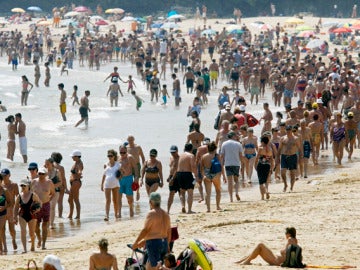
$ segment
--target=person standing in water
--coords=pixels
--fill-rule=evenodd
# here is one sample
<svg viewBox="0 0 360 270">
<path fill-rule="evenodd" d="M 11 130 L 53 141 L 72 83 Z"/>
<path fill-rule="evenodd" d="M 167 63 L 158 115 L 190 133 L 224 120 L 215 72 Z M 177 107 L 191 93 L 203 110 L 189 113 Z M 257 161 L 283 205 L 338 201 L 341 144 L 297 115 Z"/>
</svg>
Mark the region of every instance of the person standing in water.
<svg viewBox="0 0 360 270">
<path fill-rule="evenodd" d="M 24 74 L 22 77 L 22 83 L 21 100 L 21 106 L 27 106 L 27 102 L 29 94 L 33 87 L 33 84 L 29 82 L 27 77 Z"/>
<path fill-rule="evenodd" d="M 13 115 L 10 115 L 4 120 L 9 123 L 7 127 L 8 131 L 7 148 L 7 159 L 10 159 L 12 162 L 14 158 L 15 149 L 16 147 L 15 140 L 16 128 L 15 119 Z"/>
<path fill-rule="evenodd" d="M 19 136 L 19 138 L 20 152 L 23 158 L 24 163 L 27 163 L 27 139 L 25 134 L 26 132 L 26 125 L 22 119 L 22 117 L 21 113 L 16 113 L 15 116 L 16 134 L 20 135 Z"/>
<path fill-rule="evenodd" d="M 91 111 L 89 107 L 89 101 L 88 97 L 90 96 L 90 91 L 86 89 L 85 94 L 80 100 L 80 106 L 79 110 L 81 117 L 81 119 L 76 123 L 75 127 L 76 127 L 81 124 L 81 123 L 85 121 L 85 125 L 87 128 L 88 124 L 88 112 L 90 112 Z"/>
<path fill-rule="evenodd" d="M 58 91 L 59 89 L 61 93 L 60 96 L 60 112 L 62 116 L 64 122 L 65 121 L 67 120 L 66 117 L 65 112 L 66 114 L 66 96 L 67 98 L 66 91 L 64 89 L 64 85 L 65 84 L 61 83 L 59 84 L 58 85 Z"/>
<path fill-rule="evenodd" d="M 71 155 L 72 158 L 75 163 L 73 165 L 71 169 L 70 184 L 70 189 L 68 201 L 69 202 L 70 210 L 68 217 L 70 219 L 72 219 L 73 214 L 74 210 L 74 203 L 76 207 L 76 214 L 75 219 L 80 219 L 80 213 L 81 207 L 79 199 L 79 193 L 82 183 L 82 173 L 84 168 L 83 163 L 81 159 L 81 152 L 78 150 L 74 150 Z"/>
</svg>

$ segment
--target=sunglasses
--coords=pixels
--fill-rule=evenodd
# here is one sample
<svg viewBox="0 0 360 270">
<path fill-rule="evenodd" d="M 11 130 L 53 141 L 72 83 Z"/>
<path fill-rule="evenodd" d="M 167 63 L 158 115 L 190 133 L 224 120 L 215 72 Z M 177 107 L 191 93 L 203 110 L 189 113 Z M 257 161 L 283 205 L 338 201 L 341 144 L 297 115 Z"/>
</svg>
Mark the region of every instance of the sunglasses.
<svg viewBox="0 0 360 270">
<path fill-rule="evenodd" d="M 126 154 L 128 152 L 120 152 L 120 154 Z"/>
<path fill-rule="evenodd" d="M 26 185 L 20 185 L 21 189 L 22 188 L 26 187 Z"/>
<path fill-rule="evenodd" d="M 150 157 L 156 157 L 156 155 L 150 155 Z"/>
<path fill-rule="evenodd" d="M 27 170 L 31 171 L 36 170 L 36 168 L 30 168 Z"/>
<path fill-rule="evenodd" d="M 115 156 L 112 155 L 107 155 L 108 158 L 113 157 Z"/>
<path fill-rule="evenodd" d="M 37 173 L 40 175 L 45 175 L 45 173 Z"/>
</svg>

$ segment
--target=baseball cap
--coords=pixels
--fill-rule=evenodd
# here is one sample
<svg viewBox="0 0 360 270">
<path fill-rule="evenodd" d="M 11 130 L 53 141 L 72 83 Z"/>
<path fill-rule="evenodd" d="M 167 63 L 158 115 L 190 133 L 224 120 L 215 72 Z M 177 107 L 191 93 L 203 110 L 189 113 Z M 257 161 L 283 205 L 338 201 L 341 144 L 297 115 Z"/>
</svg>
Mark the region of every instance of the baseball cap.
<svg viewBox="0 0 360 270">
<path fill-rule="evenodd" d="M 1 175 L 10 175 L 10 170 L 6 168 L 5 168 L 1 170 Z"/>
<path fill-rule="evenodd" d="M 203 141 L 204 144 L 209 144 L 211 140 L 209 139 L 211 138 L 205 137 Z"/>
<path fill-rule="evenodd" d="M 321 104 L 323 104 L 323 102 L 321 98 L 320 98 L 318 99 L 317 99 L 316 103 Z"/>
<path fill-rule="evenodd" d="M 316 109 L 317 107 L 318 109 L 318 104 L 317 103 L 313 103 L 312 106 L 312 108 Z"/>
<path fill-rule="evenodd" d="M 44 258 L 43 263 L 43 264 L 47 264 L 52 266 L 55 267 L 56 270 L 64 270 L 64 268 L 61 264 L 61 263 L 60 259 L 55 255 L 51 254 L 49 255 L 48 255 Z"/>
<path fill-rule="evenodd" d="M 286 128 L 287 132 L 289 130 L 292 130 L 292 126 L 291 125 L 287 125 Z"/>
<path fill-rule="evenodd" d="M 353 117 L 354 115 L 354 113 L 352 112 L 348 112 L 347 116 L 349 117 Z"/>
<path fill-rule="evenodd" d="M 178 151 L 178 147 L 176 145 L 172 145 L 170 148 L 170 152 L 173 153 Z"/>
<path fill-rule="evenodd" d="M 73 157 L 81 157 L 81 152 L 78 150 L 74 150 L 70 156 Z"/>
<path fill-rule="evenodd" d="M 30 181 L 27 179 L 23 179 L 20 181 L 20 185 L 28 185 L 29 186 L 30 185 Z"/>
<path fill-rule="evenodd" d="M 39 167 L 38 173 L 48 174 L 47 173 L 47 169 L 43 167 L 41 167 L 40 169 Z"/>
<path fill-rule="evenodd" d="M 30 164 L 29 162 L 28 169 L 38 169 L 38 164 L 35 162 L 31 162 Z"/>
<path fill-rule="evenodd" d="M 245 111 L 246 107 L 245 105 L 240 105 L 239 108 L 240 111 Z"/>
</svg>

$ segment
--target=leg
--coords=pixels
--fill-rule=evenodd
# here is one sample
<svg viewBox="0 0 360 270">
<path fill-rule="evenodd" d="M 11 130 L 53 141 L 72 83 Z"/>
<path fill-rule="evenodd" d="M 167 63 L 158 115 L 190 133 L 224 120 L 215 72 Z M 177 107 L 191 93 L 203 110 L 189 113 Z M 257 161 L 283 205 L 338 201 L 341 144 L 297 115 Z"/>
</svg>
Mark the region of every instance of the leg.
<svg viewBox="0 0 360 270">
<path fill-rule="evenodd" d="M 19 217 L 19 221 L 21 233 L 21 240 L 23 247 L 23 253 L 26 253 L 27 252 L 27 248 L 26 233 L 26 228 L 27 224 L 25 220 L 21 217 Z M 30 228 L 29 229 L 30 231 Z"/>
<path fill-rule="evenodd" d="M 74 181 L 72 186 L 73 190 L 73 199 L 75 204 L 76 210 L 76 215 L 75 219 L 80 219 L 80 213 L 81 207 L 79 199 L 79 191 L 81 186 L 81 182 L 79 181 Z"/>
<path fill-rule="evenodd" d="M 290 191 L 293 191 L 293 189 L 295 182 L 296 178 L 296 174 L 297 170 L 295 169 L 291 170 L 290 171 L 290 182 L 291 180 L 290 184 L 291 183 L 290 187 Z"/>
<path fill-rule="evenodd" d="M 133 217 L 134 216 L 133 203 L 133 197 L 134 196 L 130 195 L 125 196 L 127 197 L 127 200 L 129 205 L 130 217 Z"/>
<path fill-rule="evenodd" d="M 261 243 L 257 245 L 257 246 L 249 256 L 237 262 L 245 265 L 251 264 L 251 261 L 257 257 L 257 256 L 261 256 L 265 261 L 271 265 L 279 265 L 277 258 L 268 247 Z"/>
<path fill-rule="evenodd" d="M 189 189 L 187 190 L 188 194 L 187 202 L 188 204 L 188 212 L 189 214 L 194 212 L 192 212 L 193 196 L 193 189 Z"/>
<path fill-rule="evenodd" d="M 228 187 L 228 191 L 230 199 L 230 202 L 233 202 L 233 176 L 227 176 Z"/>
<path fill-rule="evenodd" d="M 6 220 L 6 216 L 2 216 L 1 218 L 0 216 L 0 255 L 2 255 L 2 254 L 7 252 L 6 241 L 4 244 L 5 228 Z M 3 248 L 4 245 L 4 250 Z"/>
<path fill-rule="evenodd" d="M 35 229 L 36 236 L 38 240 L 38 242 L 37 247 L 40 248 L 41 246 L 41 240 L 40 229 L 40 225 L 41 221 L 39 220 L 37 220 L 36 225 L 36 231 Z"/>
<path fill-rule="evenodd" d="M 216 175 L 212 180 L 213 185 L 214 184 L 216 195 L 216 204 L 217 210 L 221 210 L 220 206 L 221 194 L 221 174 Z"/>
<path fill-rule="evenodd" d="M 31 241 L 31 247 L 30 251 L 35 251 L 35 233 L 37 221 L 36 219 L 33 219 L 28 222 L 29 233 Z M 25 240 L 26 242 L 26 239 Z"/>
<path fill-rule="evenodd" d="M 286 175 L 287 169 L 281 168 L 281 177 L 284 184 L 284 188 L 283 191 L 286 192 L 287 186 Z"/>
<path fill-rule="evenodd" d="M 180 196 L 182 208 L 182 213 L 186 213 L 185 206 L 185 196 L 186 190 L 184 189 L 180 189 Z"/>
<path fill-rule="evenodd" d="M 73 212 L 74 208 L 73 190 L 72 184 L 71 182 L 71 187 L 69 192 L 69 196 L 68 200 L 69 204 L 69 213 L 68 218 L 71 219 L 72 219 Z"/>
<path fill-rule="evenodd" d="M 61 218 L 62 218 L 63 208 L 63 200 L 65 191 L 62 187 L 59 193 L 58 204 L 58 217 Z"/>
<path fill-rule="evenodd" d="M 48 230 L 48 222 L 45 222 L 45 220 L 42 224 L 42 250 L 45 250 L 46 248 L 45 246 L 47 238 Z"/>
<path fill-rule="evenodd" d="M 200 198 L 199 203 L 203 201 L 204 199 L 203 185 L 202 182 L 203 182 L 202 179 L 198 179 L 197 183 L 198 183 L 199 186 L 198 187 L 199 192 L 200 196 Z"/>
<path fill-rule="evenodd" d="M 122 202 L 122 193 L 118 193 L 117 199 L 118 203 L 118 208 L 117 217 L 120 218 L 121 218 L 121 214 Z"/>
<path fill-rule="evenodd" d="M 234 184 L 235 188 L 235 193 L 237 201 L 240 201 L 239 190 L 239 185 L 240 187 L 239 182 L 239 177 L 238 175 L 234 175 L 233 177 L 235 185 Z"/>
<path fill-rule="evenodd" d="M 118 199 L 119 189 L 118 187 L 116 188 L 111 189 L 113 204 L 114 208 L 114 212 L 115 218 L 118 218 Z"/>
<path fill-rule="evenodd" d="M 168 215 L 170 213 L 170 209 L 173 203 L 175 192 L 176 191 L 170 191 L 168 199 L 167 208 Z"/>
<path fill-rule="evenodd" d="M 12 243 L 14 251 L 15 250 L 17 250 L 16 236 L 15 223 L 13 221 L 13 217 L 9 218 L 11 219 L 8 218 L 8 226 L 11 238 L 12 238 Z M 13 212 L 11 211 L 7 210 L 10 212 Z"/>
<path fill-rule="evenodd" d="M 50 228 L 54 228 L 55 211 L 57 202 L 58 201 L 59 193 L 60 192 L 55 192 L 55 195 L 54 196 L 50 202 L 51 209 L 50 212 Z"/>
<path fill-rule="evenodd" d="M 111 197 L 112 189 L 108 188 L 106 188 L 104 189 L 106 202 L 105 205 L 105 216 L 104 220 L 107 221 L 108 221 L 109 217 L 110 206 L 111 202 Z"/>
<path fill-rule="evenodd" d="M 212 185 L 211 180 L 206 177 L 204 177 L 204 182 L 206 194 L 205 196 L 205 200 L 207 208 L 207 212 L 210 212 L 210 203 L 211 193 Z"/>
</svg>

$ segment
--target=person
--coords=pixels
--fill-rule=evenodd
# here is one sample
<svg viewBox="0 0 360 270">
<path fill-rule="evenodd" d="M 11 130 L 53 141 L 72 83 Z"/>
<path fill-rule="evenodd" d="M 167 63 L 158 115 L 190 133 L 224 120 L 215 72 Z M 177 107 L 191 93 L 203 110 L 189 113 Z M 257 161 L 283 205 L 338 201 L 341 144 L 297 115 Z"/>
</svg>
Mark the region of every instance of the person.
<svg viewBox="0 0 360 270">
<path fill-rule="evenodd" d="M 251 180 L 253 171 L 254 164 L 256 164 L 255 161 L 255 157 L 257 156 L 258 148 L 257 137 L 253 135 L 254 131 L 253 128 L 248 128 L 247 131 L 247 136 L 242 139 L 242 145 L 244 149 L 244 159 L 245 170 L 247 178 L 247 182 L 250 186 L 252 184 Z"/>
<path fill-rule="evenodd" d="M 170 147 L 170 151 L 171 155 L 169 165 L 170 169 L 169 174 L 169 178 L 168 176 L 167 181 L 169 184 L 169 194 L 167 208 L 167 212 L 170 213 L 170 209 L 173 203 L 174 197 L 178 191 L 180 196 L 180 188 L 176 175 L 179 159 L 178 148 L 175 144 Z"/>
<path fill-rule="evenodd" d="M 22 83 L 21 100 L 21 106 L 27 106 L 27 102 L 29 94 L 33 87 L 33 84 L 29 82 L 28 78 L 24 75 L 22 77 Z M 29 87 L 30 85 L 30 89 Z"/>
<path fill-rule="evenodd" d="M 354 113 L 352 112 L 348 112 L 347 114 L 347 118 L 348 118 L 345 122 L 345 128 L 346 138 L 345 149 L 347 150 L 348 154 L 348 159 L 351 160 L 353 152 L 356 139 L 356 135 L 358 132 L 357 124 L 354 120 Z"/>
<path fill-rule="evenodd" d="M 51 77 L 49 65 L 49 62 L 47 62 L 43 65 L 45 65 L 45 78 L 44 85 L 47 87 L 49 87 L 49 85 Z"/>
<path fill-rule="evenodd" d="M 155 70 L 153 73 L 153 76 L 150 81 L 150 88 L 151 96 L 151 100 L 152 102 L 155 96 L 156 102 L 158 102 L 158 101 L 160 85 L 160 81 L 158 77 L 157 79 L 157 73 Z"/>
<path fill-rule="evenodd" d="M 180 97 L 181 91 L 180 86 L 180 82 L 175 73 L 172 74 L 173 84 L 173 94 L 175 97 L 175 105 L 177 108 L 180 104 L 181 100 L 181 95 Z"/>
<path fill-rule="evenodd" d="M 262 243 L 258 244 L 251 254 L 236 262 L 244 265 L 248 265 L 252 263 L 250 262 L 255 259 L 257 256 L 261 256 L 265 261 L 271 265 L 278 266 L 279 266 L 285 261 L 286 257 L 286 252 L 287 248 L 291 245 L 297 245 L 298 241 L 296 237 L 296 229 L 293 227 L 289 227 L 285 229 L 286 244 L 284 249 L 280 251 L 280 256 L 278 256 L 274 255 L 272 251 L 266 246 Z"/>
<path fill-rule="evenodd" d="M 129 80 L 124 83 L 128 83 L 128 93 L 133 91 L 134 87 L 136 87 L 135 81 L 132 79 L 132 75 L 129 75 L 128 79 Z"/>
<path fill-rule="evenodd" d="M 221 163 L 225 166 L 225 170 L 228 186 L 228 190 L 230 198 L 230 202 L 233 202 L 233 188 L 235 182 L 235 195 L 237 200 L 240 201 L 239 190 L 239 176 L 241 160 L 243 156 L 243 148 L 241 144 L 238 140 L 238 136 L 235 132 L 231 131 L 227 133 L 228 140 L 223 143 L 221 147 L 220 153 L 221 157 Z"/>
<path fill-rule="evenodd" d="M 15 141 L 16 128 L 15 119 L 13 115 L 10 115 L 4 120 L 9 123 L 7 127 L 8 131 L 7 148 L 7 159 L 13 161 L 14 157 L 15 150 L 16 146 Z"/>
<path fill-rule="evenodd" d="M 22 179 L 20 182 L 21 192 L 17 197 L 15 202 L 14 211 L 14 218 L 15 224 L 20 224 L 21 237 L 21 241 L 23 246 L 23 253 L 27 252 L 26 226 L 28 226 L 29 234 L 31 242 L 31 246 L 30 251 L 35 251 L 35 240 L 36 218 L 36 212 L 40 210 L 41 206 L 42 206 L 41 201 L 37 194 L 31 191 L 30 186 L 31 182 L 27 179 Z"/>
<path fill-rule="evenodd" d="M 343 155 L 346 139 L 345 123 L 342 121 L 342 117 L 341 113 L 337 112 L 335 116 L 335 121 L 332 125 L 330 132 L 330 141 L 333 145 L 332 150 L 333 148 L 333 155 L 337 160 L 338 165 L 341 165 L 341 160 L 342 162 Z"/>
<path fill-rule="evenodd" d="M 112 73 L 111 73 L 105 78 L 104 82 L 110 78 L 111 83 L 118 83 L 118 80 L 122 80 L 120 81 L 124 82 L 121 78 L 118 72 L 118 67 L 115 66 Z"/>
<path fill-rule="evenodd" d="M 81 118 L 76 124 L 75 127 L 79 126 L 81 123 L 85 121 L 85 126 L 88 127 L 88 112 L 90 112 L 91 111 L 89 105 L 89 101 L 88 97 L 90 96 L 90 91 L 86 89 L 85 94 L 80 100 L 80 105 L 79 110 Z"/>
<path fill-rule="evenodd" d="M 167 85 L 165 84 L 162 85 L 161 93 L 163 101 L 164 102 L 160 105 L 166 105 L 167 103 L 167 98 L 171 99 L 170 98 L 170 94 L 169 96 L 167 89 Z"/>
<path fill-rule="evenodd" d="M 72 97 L 73 101 L 72 105 L 73 105 L 74 107 L 75 103 L 79 105 L 80 105 L 79 100 L 77 95 L 78 87 L 79 86 L 75 85 L 73 87 L 73 93 L 71 99 Z"/>
<path fill-rule="evenodd" d="M 286 173 L 288 169 L 290 172 L 290 191 L 293 191 L 297 169 L 298 159 L 298 152 L 301 160 L 303 157 L 303 147 L 301 146 L 300 137 L 294 136 L 292 130 L 292 126 L 287 125 L 286 128 L 286 136 L 281 137 L 279 146 L 278 151 L 278 158 L 281 157 L 281 177 L 283 181 L 284 185 L 283 191 L 286 192 L 288 186 L 286 179 Z"/>
<path fill-rule="evenodd" d="M 120 157 L 119 162 L 121 165 L 121 174 L 120 187 L 118 199 L 118 207 L 119 211 L 118 215 L 119 219 L 121 217 L 122 199 L 122 195 L 124 194 L 126 195 L 129 206 L 130 217 L 134 217 L 134 213 L 133 202 L 134 202 L 133 195 L 133 191 L 132 187 L 134 183 L 138 184 L 139 176 L 137 168 L 137 164 L 135 158 L 127 152 L 127 148 L 125 145 L 121 145 L 119 148 Z"/>
<path fill-rule="evenodd" d="M 105 216 L 104 220 L 107 221 L 109 220 L 109 214 L 111 201 L 111 197 L 112 197 L 114 209 L 115 218 L 118 218 L 118 195 L 120 186 L 118 178 L 120 178 L 120 165 L 118 161 L 118 155 L 116 151 L 112 149 L 107 151 L 107 156 L 109 161 L 104 165 L 104 171 L 101 184 L 101 191 L 105 192 L 106 203 L 105 206 Z"/>
<path fill-rule="evenodd" d="M 257 172 L 259 182 L 259 186 L 261 195 L 261 199 L 264 200 L 266 194 L 266 199 L 270 199 L 270 195 L 268 189 L 269 179 L 274 167 L 274 155 L 269 138 L 269 137 L 263 135 L 261 138 L 261 144 L 259 148 L 258 149 L 254 164 L 254 167 Z"/>
<path fill-rule="evenodd" d="M 3 177 L 1 173 L 0 175 L 0 255 L 1 255 L 8 252 L 7 248 L 5 236 L 5 227 L 7 219 L 7 213 L 8 209 L 11 209 L 14 203 L 11 199 L 11 195 L 9 191 L 2 185 L 3 183 Z"/>
<path fill-rule="evenodd" d="M 123 93 L 121 91 L 119 84 L 113 83 L 109 86 L 109 88 L 107 94 L 108 97 L 110 93 L 110 103 L 112 108 L 114 103 L 116 108 L 118 106 L 118 102 L 119 94 L 120 93 L 123 98 Z"/>
<path fill-rule="evenodd" d="M 264 122 L 263 129 L 262 127 L 261 134 L 262 134 L 267 131 L 269 131 L 271 132 L 273 116 L 272 113 L 269 108 L 269 104 L 268 103 L 264 103 L 263 106 L 264 112 L 262 117 L 260 118 L 259 123 L 263 120 Z"/>
<path fill-rule="evenodd" d="M 208 144 L 207 147 L 208 153 L 206 153 L 201 157 L 200 164 L 200 171 L 203 176 L 203 180 L 205 185 L 205 189 L 206 193 L 205 200 L 207 208 L 207 212 L 210 212 L 210 203 L 212 184 L 214 184 L 216 193 L 216 209 L 221 210 L 220 206 L 221 194 L 221 176 L 223 169 L 223 167 L 216 152 L 217 146 L 214 141 Z M 217 172 L 212 172 L 211 170 L 214 158 L 217 158 L 221 166 L 221 170 Z"/>
<path fill-rule="evenodd" d="M 164 262 L 163 266 L 160 265 L 159 269 L 162 270 L 175 270 L 177 267 L 177 263 L 176 258 L 173 253 L 169 253 L 164 256 Z"/>
<path fill-rule="evenodd" d="M 63 203 L 64 193 L 69 194 L 69 191 L 67 187 L 67 183 L 65 173 L 64 167 L 60 164 L 63 158 L 60 152 L 54 152 L 51 154 L 51 158 L 54 160 L 53 165 L 58 171 L 58 176 L 61 182 L 61 184 L 58 188 L 60 189 L 59 193 L 58 204 L 58 217 L 61 218 L 62 218 L 63 208 Z"/>
<path fill-rule="evenodd" d="M 109 253 L 108 252 L 108 246 L 109 244 L 107 239 L 103 238 L 99 240 L 98 244 L 100 251 L 99 253 L 95 253 L 90 256 L 89 263 L 89 270 L 99 270 L 97 269 L 106 270 L 119 270 L 117 261 L 116 256 Z"/>
<path fill-rule="evenodd" d="M 64 122 L 65 120 L 66 122 L 66 114 L 65 116 L 66 110 L 66 91 L 64 89 L 64 85 L 63 83 L 59 83 L 58 86 L 59 91 L 61 92 L 60 97 L 60 112 L 62 116 Z"/>
<path fill-rule="evenodd" d="M 149 198 L 150 210 L 146 217 L 144 227 L 139 234 L 132 246 L 132 249 L 135 250 L 140 247 L 145 243 L 145 247 L 147 251 L 148 256 L 148 260 L 146 263 L 146 270 L 153 270 L 157 269 L 158 262 L 163 260 L 164 256 L 168 253 L 169 248 L 169 244 L 171 240 L 171 228 L 170 217 L 168 213 L 161 208 L 161 197 L 159 193 L 154 192 L 151 193 Z"/>
<path fill-rule="evenodd" d="M 156 149 L 151 149 L 150 152 L 150 159 L 144 162 L 141 174 L 140 186 L 142 186 L 144 182 L 144 177 L 145 179 L 145 186 L 147 194 L 150 195 L 150 193 L 155 192 L 158 188 L 163 186 L 163 180 L 162 165 L 160 161 L 156 158 L 158 153 Z"/>
<path fill-rule="evenodd" d="M 24 163 L 27 163 L 27 146 L 26 129 L 26 125 L 22 119 L 22 117 L 21 113 L 16 113 L 15 116 L 16 134 L 18 134 L 19 138 L 19 140 L 20 152 L 23 158 Z"/>
<path fill-rule="evenodd" d="M 68 75 L 68 69 L 66 69 L 67 66 L 67 62 L 63 62 L 63 64 L 61 68 L 61 72 L 60 76 L 64 75 L 62 74 L 65 73 Z"/>
<path fill-rule="evenodd" d="M 190 143 L 186 143 L 184 149 L 184 153 L 180 154 L 179 158 L 177 171 L 176 176 L 178 183 L 180 187 L 181 202 L 182 208 L 182 213 L 186 213 L 185 204 L 185 200 L 186 192 L 188 195 L 187 201 L 188 205 L 188 209 L 187 213 L 190 214 L 195 213 L 192 211 L 193 197 L 193 191 L 195 184 L 195 180 L 193 174 L 196 175 L 195 157 L 192 152 L 194 146 Z"/>
<path fill-rule="evenodd" d="M 3 180 L 1 184 L 5 189 L 9 192 L 11 201 L 14 202 L 16 197 L 19 195 L 19 190 L 18 185 L 10 180 L 11 174 L 10 170 L 6 168 L 3 168 L 0 173 Z M 13 211 L 13 207 L 7 209 L 7 213 L 6 218 L 8 225 L 9 231 L 12 239 L 13 249 L 17 251 L 16 234 L 14 216 Z M 5 241 L 5 237 L 5 235 L 3 240 Z M 3 243 L 5 247 L 5 242 Z"/>
<path fill-rule="evenodd" d="M 75 219 L 80 219 L 80 213 L 81 207 L 79 197 L 79 191 L 81 187 L 82 183 L 83 170 L 84 168 L 83 163 L 81 159 L 81 152 L 78 150 L 74 150 L 70 156 L 71 156 L 74 162 L 75 162 L 71 168 L 70 184 L 70 188 L 68 201 L 69 203 L 70 209 L 68 217 L 70 219 L 72 219 L 74 208 L 74 203 L 76 207 L 76 214 Z"/>
<path fill-rule="evenodd" d="M 60 259 L 55 255 L 51 254 L 50 254 L 46 256 L 43 261 L 43 269 L 46 270 L 65 270 L 61 263 Z"/>
<path fill-rule="evenodd" d="M 51 180 L 47 178 L 47 172 L 46 168 L 42 167 L 38 169 L 38 178 L 33 180 L 31 184 L 31 188 L 33 192 L 37 194 L 42 204 L 40 211 L 36 215 L 37 222 L 36 225 L 36 234 L 38 241 L 37 248 L 42 248 L 42 250 L 46 250 L 46 242 L 48 234 L 48 225 L 50 218 L 50 202 L 55 193 L 55 189 L 53 184 Z M 42 225 L 40 231 L 40 224 Z"/>
<path fill-rule="evenodd" d="M 131 93 L 134 97 L 136 101 L 136 110 L 140 111 L 139 110 L 139 109 L 142 105 L 143 101 L 144 102 L 146 101 L 144 100 L 137 95 L 136 96 L 136 92 L 134 91 L 131 92 Z"/>
</svg>

